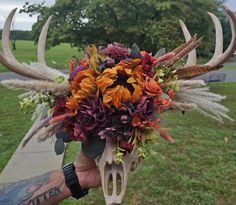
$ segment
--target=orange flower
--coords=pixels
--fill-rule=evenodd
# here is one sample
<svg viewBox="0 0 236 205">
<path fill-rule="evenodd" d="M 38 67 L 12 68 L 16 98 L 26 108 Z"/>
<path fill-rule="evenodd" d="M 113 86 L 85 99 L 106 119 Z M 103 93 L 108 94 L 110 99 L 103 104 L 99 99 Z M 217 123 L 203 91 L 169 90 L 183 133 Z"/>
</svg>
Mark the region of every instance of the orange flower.
<svg viewBox="0 0 236 205">
<path fill-rule="evenodd" d="M 173 100 L 174 100 L 176 96 L 175 95 L 174 90 L 169 90 L 168 93 L 169 97 Z"/>
<path fill-rule="evenodd" d="M 142 124 L 141 119 L 137 114 L 134 114 L 132 120 L 132 122 L 131 122 L 134 127 L 140 126 Z"/>
<path fill-rule="evenodd" d="M 78 101 L 72 96 L 71 96 L 67 98 L 66 103 L 66 107 L 73 111 L 75 111 L 77 109 L 78 105 Z"/>
<path fill-rule="evenodd" d="M 163 93 L 161 87 L 159 85 L 159 83 L 158 83 L 153 79 L 149 77 L 146 77 L 145 86 L 145 90 L 146 94 L 151 95 L 149 96 L 160 97 Z"/>
<path fill-rule="evenodd" d="M 72 110 L 75 111 L 79 102 L 87 97 L 95 95 L 97 91 L 97 88 L 95 80 L 96 80 L 96 75 L 97 75 L 95 71 L 91 69 L 87 69 L 79 72 L 77 74 L 71 82 L 71 91 L 72 95 L 67 99 L 66 106 L 67 107 Z"/>
<path fill-rule="evenodd" d="M 171 100 L 167 98 L 163 98 L 165 99 L 161 99 L 159 100 L 162 105 L 167 108 L 170 106 L 171 102 Z"/>
<path fill-rule="evenodd" d="M 141 74 L 142 65 L 140 65 L 141 61 L 140 59 L 135 59 L 129 62 L 122 61 L 114 67 L 105 69 L 101 75 L 97 77 L 96 81 L 99 91 L 103 96 L 103 103 L 109 107 L 114 105 L 118 109 L 125 110 L 125 103 L 128 102 L 137 103 L 142 95 L 143 85 L 143 80 Z"/>
</svg>

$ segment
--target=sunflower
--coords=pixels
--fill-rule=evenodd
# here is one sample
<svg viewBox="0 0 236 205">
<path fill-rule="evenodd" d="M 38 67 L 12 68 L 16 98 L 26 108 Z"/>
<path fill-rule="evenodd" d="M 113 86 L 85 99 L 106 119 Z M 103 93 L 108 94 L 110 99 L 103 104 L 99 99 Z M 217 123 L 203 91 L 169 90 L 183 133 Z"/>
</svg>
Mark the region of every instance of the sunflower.
<svg viewBox="0 0 236 205">
<path fill-rule="evenodd" d="M 73 111 L 76 111 L 79 102 L 84 99 L 90 96 L 96 95 L 97 90 L 96 81 L 95 82 L 96 78 L 97 75 L 95 71 L 91 69 L 87 69 L 79 72 L 77 74 L 73 79 L 71 82 L 71 96 L 68 97 L 66 103 L 66 107 Z"/>
<path fill-rule="evenodd" d="M 97 77 L 96 82 L 98 88 L 103 97 L 103 103 L 109 107 L 114 106 L 121 111 L 126 109 L 125 103 L 129 102 L 134 103 L 138 103 L 141 97 L 143 88 L 143 79 L 141 74 L 142 70 L 141 59 L 135 59 L 129 62 L 125 61 L 122 61 L 112 68 L 108 68 L 104 70 L 104 71 L 101 75 Z"/>
</svg>

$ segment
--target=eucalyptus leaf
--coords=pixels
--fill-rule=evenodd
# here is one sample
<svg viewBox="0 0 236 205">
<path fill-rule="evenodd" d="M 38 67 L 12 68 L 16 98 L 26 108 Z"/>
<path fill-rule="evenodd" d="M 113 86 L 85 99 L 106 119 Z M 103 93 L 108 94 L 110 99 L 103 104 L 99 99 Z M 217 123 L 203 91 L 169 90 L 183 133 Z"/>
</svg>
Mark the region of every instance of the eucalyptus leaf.
<svg viewBox="0 0 236 205">
<path fill-rule="evenodd" d="M 100 138 L 99 136 L 95 135 L 90 135 L 88 138 L 88 142 L 86 143 L 82 143 L 82 150 L 85 155 L 90 159 L 93 160 L 97 158 L 97 157 L 101 155 L 105 147 L 105 144 L 106 140 Z"/>
<path fill-rule="evenodd" d="M 159 58 L 160 57 L 165 54 L 166 54 L 166 48 L 161 48 L 160 51 L 159 49 L 155 55 L 155 57 Z"/>
<path fill-rule="evenodd" d="M 165 93 L 163 93 L 160 97 L 160 99 L 167 99 L 165 98 L 169 99 L 170 98 L 169 95 L 168 95 Z"/>
<path fill-rule="evenodd" d="M 66 143 L 71 141 L 70 137 L 70 133 L 68 132 L 63 131 L 63 129 L 60 129 L 56 134 L 56 138 L 61 138 L 65 143 L 66 141 Z"/>
<path fill-rule="evenodd" d="M 135 43 L 131 46 L 131 50 L 130 54 L 131 58 L 141 58 L 140 51 L 140 50 L 136 43 Z"/>
<path fill-rule="evenodd" d="M 56 143 L 55 141 L 54 149 L 57 155 L 59 155 L 63 154 L 64 150 L 65 150 L 65 146 L 63 141 L 62 138 L 57 138 Z"/>
</svg>

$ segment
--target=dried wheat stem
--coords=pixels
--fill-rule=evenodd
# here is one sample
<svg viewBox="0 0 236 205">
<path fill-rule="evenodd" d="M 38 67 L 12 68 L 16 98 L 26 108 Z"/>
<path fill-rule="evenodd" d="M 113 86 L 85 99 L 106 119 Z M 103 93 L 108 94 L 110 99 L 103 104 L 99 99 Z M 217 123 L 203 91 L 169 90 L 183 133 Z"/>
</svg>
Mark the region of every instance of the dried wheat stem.
<svg viewBox="0 0 236 205">
<path fill-rule="evenodd" d="M 176 110 L 184 111 L 187 110 L 193 110 L 197 108 L 197 105 L 193 103 L 184 103 L 173 101 L 170 108 Z"/>
<path fill-rule="evenodd" d="M 50 116 L 48 116 L 48 117 L 43 120 L 42 120 L 33 126 L 32 128 L 27 134 L 24 139 L 22 145 L 22 149 L 25 146 L 36 133 L 37 132 L 44 127 L 49 125 L 49 122 L 52 117 Z"/>
<path fill-rule="evenodd" d="M 59 128 L 60 129 L 62 125 L 62 123 L 53 123 L 55 124 L 50 124 L 48 127 L 44 128 L 38 133 L 37 138 L 39 142 L 45 141 L 47 139 L 51 137 L 58 132 Z"/>
</svg>

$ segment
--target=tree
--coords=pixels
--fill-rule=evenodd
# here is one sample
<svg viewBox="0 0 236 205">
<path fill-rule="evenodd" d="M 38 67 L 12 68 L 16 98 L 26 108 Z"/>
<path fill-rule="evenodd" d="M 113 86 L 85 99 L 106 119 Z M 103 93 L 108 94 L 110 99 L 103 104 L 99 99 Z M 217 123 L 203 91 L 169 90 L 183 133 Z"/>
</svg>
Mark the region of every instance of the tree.
<svg viewBox="0 0 236 205">
<path fill-rule="evenodd" d="M 218 15 L 222 15 L 221 11 L 218 9 L 223 0 L 138 0 L 140 1 L 132 0 L 56 0 L 56 4 L 51 7 L 47 7 L 43 4 L 32 4 L 26 3 L 21 12 L 25 12 L 31 15 L 39 14 L 37 23 L 33 24 L 33 36 L 36 41 L 44 22 L 50 15 L 54 15 L 49 34 L 49 44 L 53 46 L 63 42 L 68 42 L 75 46 L 80 46 L 93 43 L 103 45 L 113 42 L 121 42 L 128 46 L 136 42 L 140 48 L 154 52 L 160 48 L 165 47 L 169 50 L 180 44 L 184 39 L 178 21 L 180 19 L 184 20 L 192 34 L 196 33 L 200 36 L 204 36 L 206 39 L 202 45 L 203 49 L 208 53 L 214 43 L 214 31 L 212 23 L 206 12 L 211 11 Z"/>
</svg>

